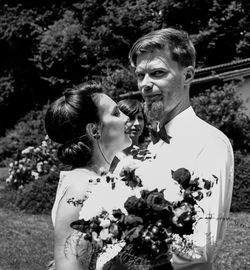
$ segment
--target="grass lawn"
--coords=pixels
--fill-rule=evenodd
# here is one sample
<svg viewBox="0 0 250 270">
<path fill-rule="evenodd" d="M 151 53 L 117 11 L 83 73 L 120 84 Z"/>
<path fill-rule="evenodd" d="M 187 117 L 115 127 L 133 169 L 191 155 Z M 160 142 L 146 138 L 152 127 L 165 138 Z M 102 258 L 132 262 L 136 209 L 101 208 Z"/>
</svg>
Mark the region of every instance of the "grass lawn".
<svg viewBox="0 0 250 270">
<path fill-rule="evenodd" d="M 4 182 L 4 178 L 5 180 L 8 176 L 8 169 L 10 168 L 6 167 L 0 167 L 0 181 L 2 181 L 3 180 Z"/>
<path fill-rule="evenodd" d="M 53 228 L 50 220 L 50 216 L 44 215 L 37 215 L 23 214 L 19 212 L 2 209 L 0 207 L 0 270 L 46 270 L 46 265 L 53 257 Z"/>
<path fill-rule="evenodd" d="M 227 233 L 222 247 L 218 255 L 217 260 L 215 266 L 215 270 L 250 270 L 250 213 L 231 213 L 230 216 Z"/>
<path fill-rule="evenodd" d="M 42 215 L 35 216 L 21 213 L 16 211 L 4 210 L 0 208 L 0 270 L 46 270 L 45 264 L 53 257 L 53 228 L 50 220 L 50 216 Z M 217 258 L 215 270 L 249 270 L 250 268 L 250 213 L 231 213 L 228 230 L 224 244 Z"/>
</svg>

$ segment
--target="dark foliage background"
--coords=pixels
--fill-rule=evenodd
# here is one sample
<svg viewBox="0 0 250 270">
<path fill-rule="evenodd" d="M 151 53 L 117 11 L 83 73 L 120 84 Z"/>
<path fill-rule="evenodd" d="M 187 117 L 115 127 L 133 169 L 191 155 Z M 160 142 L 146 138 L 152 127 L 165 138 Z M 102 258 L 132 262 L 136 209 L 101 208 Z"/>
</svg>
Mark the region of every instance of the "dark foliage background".
<svg viewBox="0 0 250 270">
<path fill-rule="evenodd" d="M 65 87 L 91 80 L 101 81 L 109 95 L 118 100 L 120 94 L 137 90 L 135 79 L 128 62 L 128 54 L 131 44 L 142 35 L 152 30 L 172 26 L 189 32 L 197 50 L 197 67 L 200 68 L 249 57 L 250 53 L 250 2 L 246 0 L 126 0 L 106 0 L 64 1 L 52 0 L 36 1 L 0 0 L 0 160 L 0 166 L 8 166 L 10 161 L 20 159 L 22 150 L 29 146 L 38 146 L 43 141 L 45 134 L 43 120 L 47 105 L 64 91 Z M 235 185 L 232 210 L 250 209 L 247 195 L 250 180 L 249 163 L 248 159 L 250 144 L 249 119 L 244 112 L 242 101 L 237 95 L 237 86 L 232 84 L 209 89 L 192 98 L 192 103 L 199 116 L 222 130 L 232 141 L 236 157 Z M 9 194 L 9 201 L 36 213 L 47 211 L 54 199 L 55 185 L 59 176 L 58 174 L 46 175 L 37 181 L 30 183 L 17 193 Z M 244 206 L 240 203 L 244 193 Z M 45 209 L 41 209 L 42 204 Z"/>
<path fill-rule="evenodd" d="M 129 68 L 127 56 L 131 45 L 138 37 L 152 30 L 170 26 L 178 27 L 189 32 L 197 48 L 198 68 L 218 64 L 250 56 L 250 3 L 246 0 L 229 1 L 225 0 L 194 0 L 190 1 L 176 0 L 131 0 L 125 1 L 113 0 L 60 1 L 56 0 L 34 1 L 0 0 L 0 7 L 0 136 L 4 136 L 6 129 L 10 128 L 29 111 L 45 104 L 60 94 L 66 86 L 83 82 L 92 79 L 104 81 L 107 76 L 115 76 L 118 81 L 129 75 Z M 122 92 L 135 90 L 135 85 L 131 84 L 124 89 L 120 86 L 116 90 L 107 88 L 107 91 L 116 96 Z"/>
</svg>

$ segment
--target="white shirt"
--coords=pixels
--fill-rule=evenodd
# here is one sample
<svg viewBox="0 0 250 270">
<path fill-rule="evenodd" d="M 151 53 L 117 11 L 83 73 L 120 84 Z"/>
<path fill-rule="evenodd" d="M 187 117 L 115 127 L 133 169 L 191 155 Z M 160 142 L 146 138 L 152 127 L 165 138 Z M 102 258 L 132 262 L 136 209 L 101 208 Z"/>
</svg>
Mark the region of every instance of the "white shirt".
<svg viewBox="0 0 250 270">
<path fill-rule="evenodd" d="M 185 168 L 196 175 L 208 180 L 214 175 L 218 177 L 218 183 L 212 187 L 212 194 L 199 202 L 205 212 L 205 216 L 212 217 L 203 219 L 198 223 L 193 236 L 194 237 L 196 246 L 192 252 L 178 251 L 178 254 L 173 256 L 172 262 L 175 270 L 179 269 L 186 270 L 213 270 L 212 263 L 224 237 L 231 203 L 233 185 L 234 169 L 234 160 L 232 147 L 228 138 L 219 130 L 197 117 L 191 106 L 165 125 L 166 133 L 172 137 L 169 145 L 161 140 L 155 145 L 150 144 L 149 148 L 151 152 L 156 154 L 156 158 L 151 163 L 151 169 L 147 171 L 148 179 L 155 184 L 158 180 L 157 186 L 168 189 L 171 188 L 171 171 L 180 168 Z"/>
</svg>

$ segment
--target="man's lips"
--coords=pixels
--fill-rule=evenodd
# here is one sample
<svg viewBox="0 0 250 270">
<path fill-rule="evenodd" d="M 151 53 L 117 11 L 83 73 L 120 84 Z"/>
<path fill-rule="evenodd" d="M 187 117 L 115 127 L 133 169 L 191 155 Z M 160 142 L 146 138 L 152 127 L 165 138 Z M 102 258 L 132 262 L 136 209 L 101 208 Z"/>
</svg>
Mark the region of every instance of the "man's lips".
<svg viewBox="0 0 250 270">
<path fill-rule="evenodd" d="M 149 95 L 144 95 L 144 99 L 147 101 L 151 102 L 158 101 L 162 100 L 162 95 L 160 94 L 151 94 Z"/>
</svg>

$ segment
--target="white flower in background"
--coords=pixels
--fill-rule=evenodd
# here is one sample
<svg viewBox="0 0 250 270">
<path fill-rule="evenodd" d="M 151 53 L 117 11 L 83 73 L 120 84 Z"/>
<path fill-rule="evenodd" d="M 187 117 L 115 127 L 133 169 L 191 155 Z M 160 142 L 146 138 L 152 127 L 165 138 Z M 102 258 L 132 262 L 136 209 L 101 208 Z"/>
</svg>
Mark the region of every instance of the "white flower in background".
<svg viewBox="0 0 250 270">
<path fill-rule="evenodd" d="M 39 173 L 38 173 L 34 171 L 32 171 L 31 174 L 34 178 L 36 181 L 39 177 Z"/>
<path fill-rule="evenodd" d="M 28 147 L 23 150 L 22 150 L 21 154 L 28 154 L 35 148 L 32 146 L 30 146 Z"/>
<path fill-rule="evenodd" d="M 46 141 L 42 141 L 42 147 L 47 147 L 48 145 Z"/>
<path fill-rule="evenodd" d="M 36 168 L 38 173 L 42 172 L 43 164 L 43 162 L 38 162 Z"/>
<path fill-rule="evenodd" d="M 13 175 L 9 175 L 8 179 L 7 177 L 6 179 L 7 180 L 5 180 L 7 184 L 11 183 L 11 182 L 13 179 Z"/>
</svg>

